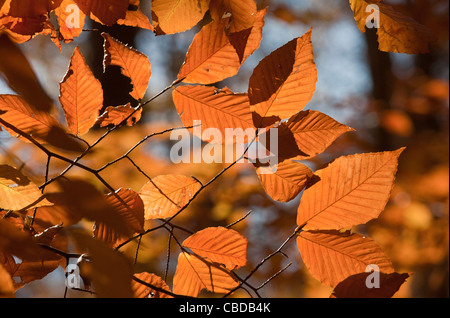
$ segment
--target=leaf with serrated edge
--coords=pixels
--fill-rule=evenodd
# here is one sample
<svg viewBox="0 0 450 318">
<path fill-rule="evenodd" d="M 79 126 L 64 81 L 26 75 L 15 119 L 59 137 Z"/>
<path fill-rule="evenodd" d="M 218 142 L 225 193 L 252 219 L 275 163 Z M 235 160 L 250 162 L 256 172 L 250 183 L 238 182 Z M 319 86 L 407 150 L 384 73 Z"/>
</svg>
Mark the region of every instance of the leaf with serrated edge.
<svg viewBox="0 0 450 318">
<path fill-rule="evenodd" d="M 189 237 L 183 242 L 183 246 L 188 248 L 198 255 L 208 259 L 209 261 L 222 264 L 227 268 L 231 270 L 245 265 L 247 260 L 247 240 L 236 231 L 222 227 L 211 227 L 198 232 Z"/>
<path fill-rule="evenodd" d="M 413 19 L 398 12 L 390 6 L 385 4 L 379 0 L 350 0 L 350 6 L 354 13 L 354 17 L 361 32 L 365 33 L 368 16 L 374 14 L 379 14 L 379 26 L 377 30 L 379 46 L 379 50 L 387 52 L 398 53 L 416 54 L 429 53 L 431 44 L 435 42 L 436 36 L 430 30 Z M 373 5 L 374 12 L 368 11 L 369 5 Z"/>
<path fill-rule="evenodd" d="M 127 46 L 116 39 L 115 39 L 106 33 L 101 33 L 105 40 L 104 45 L 105 53 L 104 62 L 104 66 L 115 65 L 120 67 L 123 75 L 131 79 L 131 82 L 133 86 L 133 90 L 129 93 L 135 100 L 141 100 L 144 96 L 146 92 L 151 75 L 151 64 L 148 58 L 142 53 L 132 48 Z"/>
<path fill-rule="evenodd" d="M 238 286 L 238 282 L 233 277 L 231 273 L 227 269 L 203 260 L 197 256 L 183 252 L 179 254 L 177 267 L 173 283 L 173 292 L 176 294 L 194 297 L 198 297 L 201 290 L 206 289 L 211 292 L 216 293 L 226 293 Z"/>
<path fill-rule="evenodd" d="M 144 202 L 145 212 L 145 219 L 167 218 L 172 216 L 192 198 L 201 187 L 201 184 L 193 178 L 181 175 L 162 175 L 154 178 L 143 186 L 139 192 L 139 194 Z"/>
<path fill-rule="evenodd" d="M 297 224 L 306 230 L 347 229 L 359 224 L 363 224 L 377 217 L 383 210 L 389 199 L 397 171 L 398 159 L 404 148 L 391 152 L 360 154 L 339 158 L 327 167 L 315 173 L 320 180 L 305 191 L 298 209 Z"/>
<path fill-rule="evenodd" d="M 134 298 L 173 298 L 173 297 L 163 292 L 152 289 L 152 288 L 135 281 L 132 281 L 132 287 L 134 294 Z M 137 278 L 147 283 L 160 288 L 161 289 L 166 290 L 170 293 L 170 288 L 162 279 L 162 278 L 154 274 L 147 273 L 147 272 L 135 274 Z"/>
<path fill-rule="evenodd" d="M 358 234 L 341 233 L 336 231 L 318 231 L 314 232 L 302 231 L 297 238 L 297 244 L 303 261 L 313 276 L 327 286 L 334 287 L 349 276 L 363 272 L 365 272 L 368 265 L 375 265 L 379 267 L 380 272 L 389 274 L 395 272 L 392 263 L 376 242 L 369 238 Z"/>
<path fill-rule="evenodd" d="M 103 90 L 100 81 L 95 78 L 80 52 L 78 47 L 76 47 L 72 56 L 70 66 L 68 71 L 60 85 L 60 94 L 59 99 L 64 110 L 67 123 L 70 130 L 73 134 L 80 136 L 86 134 L 95 123 L 99 115 L 100 110 L 103 105 Z"/>
</svg>

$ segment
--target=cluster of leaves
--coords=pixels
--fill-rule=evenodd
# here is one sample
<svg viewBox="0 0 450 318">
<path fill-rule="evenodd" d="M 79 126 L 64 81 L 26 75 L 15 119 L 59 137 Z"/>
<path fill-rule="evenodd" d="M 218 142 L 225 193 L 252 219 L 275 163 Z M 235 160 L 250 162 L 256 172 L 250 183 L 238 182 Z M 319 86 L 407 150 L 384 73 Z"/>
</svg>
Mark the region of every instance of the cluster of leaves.
<svg viewBox="0 0 450 318">
<path fill-rule="evenodd" d="M 59 266 L 66 267 L 69 259 L 77 257 L 87 291 L 91 282 L 98 297 L 171 297 L 180 295 L 198 297 L 202 290 L 229 295 L 241 288 L 250 287 L 258 296 L 258 289 L 248 283 L 249 278 L 270 258 L 295 237 L 301 257 L 313 276 L 334 289 L 333 297 L 391 297 L 410 274 L 397 274 L 390 260 L 373 239 L 350 231 L 354 227 L 377 218 L 388 202 L 396 174 L 398 159 L 404 148 L 388 152 L 359 154 L 338 158 L 326 167 L 313 172 L 303 161 L 321 154 L 341 135 L 354 130 L 320 112 L 304 109 L 310 101 L 316 88 L 317 74 L 312 45 L 312 29 L 279 48 L 263 59 L 254 70 L 246 93 L 236 93 L 227 88 L 214 87 L 219 82 L 237 74 L 243 63 L 260 45 L 266 9 L 258 10 L 254 0 L 152 1 L 152 24 L 139 9 L 139 1 L 118 0 L 100 1 L 90 0 L 34 1 L 27 6 L 19 6 L 17 0 L 1 1 L 0 30 L 17 42 L 23 42 L 40 33 L 50 34 L 55 43 L 71 41 L 82 32 L 85 16 L 80 28 L 66 30 L 64 14 L 68 5 L 76 3 L 85 15 L 105 25 L 116 23 L 151 29 L 158 35 L 183 32 L 198 24 L 209 10 L 212 21 L 204 25 L 194 38 L 177 78 L 172 85 L 148 101 L 143 100 L 151 75 L 151 63 L 145 55 L 104 33 L 104 67 L 118 66 L 132 84 L 131 98 L 140 102 L 135 108 L 130 104 L 108 108 L 100 115 L 103 104 L 102 86 L 92 73 L 78 47 L 74 50 L 67 73 L 60 84 L 60 102 L 67 126 L 58 122 L 50 109 L 45 109 L 19 95 L 0 95 L 0 123 L 3 128 L 23 141 L 32 143 L 47 155 L 45 182 L 39 187 L 17 169 L 6 165 L 0 166 L 0 205 L 2 217 L 0 221 L 0 291 L 2 295 L 13 295 L 15 289 L 45 276 Z M 254 129 L 257 136 L 261 131 L 269 137 L 274 128 L 278 130 L 279 157 L 276 173 L 264 173 L 266 166 L 254 163 L 255 170 L 267 194 L 275 201 L 290 202 L 303 191 L 294 232 L 277 250 L 262 261 L 243 279 L 235 271 L 247 264 L 247 239 L 230 227 L 210 227 L 194 233 L 173 222 L 206 187 L 246 156 L 247 150 L 239 154 L 231 165 L 205 184 L 194 177 L 172 174 L 153 177 L 138 191 L 126 188 L 113 189 L 100 173 L 106 168 L 125 158 L 132 161 L 128 154 L 153 135 L 147 136 L 126 154 L 97 170 L 79 162 L 109 134 L 125 125 L 131 126 L 140 120 L 144 108 L 149 102 L 172 88 L 173 101 L 185 128 L 192 128 L 194 121 L 201 121 L 202 129 L 215 128 L 223 132 L 228 128 Z M 119 251 L 122 247 L 160 229 L 168 230 L 181 249 L 171 289 L 162 277 L 150 273 L 134 273 L 132 262 Z M 350 0 L 360 30 L 366 18 L 361 8 L 370 3 L 380 4 L 381 13 L 390 18 L 379 31 L 380 49 L 410 53 L 413 45 L 422 53 L 428 38 L 417 42 L 417 25 L 378 1 Z M 110 192 L 105 195 L 87 180 L 64 177 L 75 166 L 89 173 Z M 381 273 L 381 289 L 370 290 L 365 287 L 367 265 L 377 265 Z M 96 142 L 89 144 L 82 138 L 96 125 L 107 129 Z M 49 169 L 52 158 L 66 162 L 70 165 L 50 180 Z M 94 221 L 91 235 L 71 226 L 83 219 Z M 173 234 L 174 227 L 192 234 L 180 243 Z M 51 11 L 58 15 L 59 31 L 51 24 L 49 18 Z M 145 229 L 145 220 L 159 220 L 161 225 Z M 69 239 L 75 242 L 77 253 L 67 253 Z M 68 151 L 78 155 L 74 160 L 63 154 Z M 50 184 L 57 185 L 57 191 L 45 191 Z"/>
</svg>

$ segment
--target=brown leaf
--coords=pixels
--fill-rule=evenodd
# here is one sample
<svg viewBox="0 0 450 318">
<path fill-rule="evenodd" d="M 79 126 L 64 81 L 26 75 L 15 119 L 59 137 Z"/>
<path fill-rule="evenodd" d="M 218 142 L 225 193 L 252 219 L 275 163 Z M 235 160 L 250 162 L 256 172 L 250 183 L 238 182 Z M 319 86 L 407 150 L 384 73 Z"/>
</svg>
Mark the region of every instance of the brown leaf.
<svg viewBox="0 0 450 318">
<path fill-rule="evenodd" d="M 145 209 L 145 219 L 168 218 L 172 216 L 185 205 L 186 205 L 201 187 L 201 184 L 193 178 L 181 175 L 163 175 L 153 178 L 151 182 L 146 183 L 139 192 L 139 194 L 144 203 Z"/>
<path fill-rule="evenodd" d="M 297 224 L 307 230 L 347 229 L 359 224 L 363 224 L 377 217 L 383 210 L 389 199 L 395 178 L 398 162 L 398 158 L 405 148 L 392 152 L 363 154 L 341 157 L 315 174 L 321 179 L 305 191 L 298 209 Z"/>
<path fill-rule="evenodd" d="M 178 262 L 173 284 L 173 292 L 176 294 L 194 297 L 198 297 L 201 290 L 206 289 L 211 292 L 216 293 L 226 293 L 238 286 L 238 282 L 236 280 L 228 270 L 215 264 L 205 261 L 197 256 L 182 252 L 179 256 Z"/>
<path fill-rule="evenodd" d="M 0 298 L 14 298 L 15 296 L 14 284 L 11 276 L 9 272 L 5 269 L 1 263 L 0 264 Z M 0 5 L 1 7 L 1 2 Z"/>
<path fill-rule="evenodd" d="M 365 12 L 369 5 L 376 5 L 378 9 L 375 10 L 375 13 L 379 13 L 380 17 L 379 26 L 377 30 L 379 46 L 379 50 L 387 52 L 399 53 L 416 54 L 428 53 L 430 50 L 430 45 L 436 41 L 436 37 L 430 30 L 413 19 L 396 11 L 390 6 L 383 3 L 379 0 L 350 0 L 350 6 L 354 13 L 354 17 L 361 32 L 365 34 L 367 20 L 371 12 Z"/>
<path fill-rule="evenodd" d="M 97 19 L 102 23 L 108 26 L 111 26 L 119 20 L 125 18 L 129 3 L 129 0 L 74 0 L 79 7 L 86 15 Z"/>
<path fill-rule="evenodd" d="M 104 66 L 115 65 L 121 67 L 122 71 L 122 74 L 130 78 L 133 86 L 133 90 L 130 94 L 135 100 L 141 100 L 144 96 L 146 92 L 151 75 L 151 64 L 146 56 L 142 53 L 126 45 L 115 39 L 106 33 L 101 33 L 105 40 L 104 49 L 105 49 Z"/>
<path fill-rule="evenodd" d="M 195 36 L 186 56 L 186 59 L 178 75 L 178 79 L 183 79 L 184 83 L 210 84 L 218 82 L 237 74 L 241 66 L 250 55 L 259 47 L 262 36 L 262 29 L 264 25 L 264 16 L 268 10 L 262 10 L 257 13 L 255 21 L 251 28 L 238 33 L 228 35 L 225 30 L 229 22 L 228 18 L 214 21 L 204 26 Z"/>
<path fill-rule="evenodd" d="M 301 37 L 295 39 L 273 52 L 261 61 L 254 71 L 250 79 L 249 86 L 249 98 L 252 109 L 254 123 L 256 127 L 266 127 L 278 121 L 289 118 L 303 109 L 311 99 L 316 87 L 317 77 L 317 71 L 314 61 L 313 48 L 311 40 L 311 35 L 312 29 L 311 29 Z"/>
<path fill-rule="evenodd" d="M 155 27 L 158 35 L 161 34 L 172 34 L 186 31 L 195 26 L 203 17 L 208 10 L 209 6 L 209 0 L 152 0 L 152 11 L 156 18 L 156 23 Z M 159 28 L 162 31 L 158 31 Z"/>
<path fill-rule="evenodd" d="M 131 105 L 131 102 L 126 105 L 114 107 L 112 106 L 107 107 L 104 113 L 97 119 L 96 123 L 103 127 L 110 125 L 119 126 L 126 118 L 126 125 L 131 126 L 136 123 L 141 119 L 142 108 L 136 111 Z"/>
<path fill-rule="evenodd" d="M 146 15 L 141 11 L 139 7 L 140 3 L 140 0 L 130 0 L 130 4 L 126 13 L 125 19 L 118 19 L 117 24 L 140 28 L 149 30 L 154 31 L 153 26 Z"/>
<path fill-rule="evenodd" d="M 42 87 L 36 75 L 27 59 L 18 46 L 16 45 L 5 35 L 0 34 L 0 47 L 3 47 L 0 51 L 0 72 L 4 75 L 9 86 L 26 100 L 27 102 L 35 111 L 49 112 L 53 109 L 53 104 L 51 99 Z"/>
<path fill-rule="evenodd" d="M 34 0 L 11 0 L 10 3 L 9 15 L 16 17 L 33 17 L 41 15 L 46 14 L 51 11 L 52 11 L 60 5 L 62 0 L 42 0 L 38 1 Z"/>
<path fill-rule="evenodd" d="M 204 86 L 183 86 L 177 88 L 173 93 L 173 99 L 177 110 L 185 127 L 190 127 L 194 126 L 194 121 L 201 121 L 201 129 L 195 129 L 194 133 L 205 129 L 212 128 L 218 129 L 221 133 L 222 143 L 235 143 L 238 136 L 232 136 L 228 138 L 227 129 L 235 129 L 240 128 L 243 132 L 249 128 L 254 131 L 247 94 L 236 94 L 227 88 L 220 90 L 214 87 Z M 210 142 L 210 138 L 203 141 Z M 204 136 L 196 136 L 201 138 Z"/>
<path fill-rule="evenodd" d="M 182 245 L 188 248 L 196 254 L 214 263 L 220 263 L 230 270 L 244 266 L 247 260 L 247 240 L 236 231 L 222 227 L 210 227 L 192 235 L 185 240 Z"/>
<path fill-rule="evenodd" d="M 60 85 L 60 101 L 65 113 L 66 120 L 69 128 L 72 133 L 78 136 L 86 134 L 95 123 L 99 115 L 99 112 L 103 105 L 103 92 L 101 82 L 95 78 L 80 52 L 78 47 L 76 47 L 72 56 L 69 69 Z"/>
<path fill-rule="evenodd" d="M 134 294 L 134 298 L 173 298 L 173 297 L 160 291 L 155 290 L 140 283 L 135 281 L 132 282 L 132 287 Z M 170 288 L 159 276 L 145 272 L 136 274 L 135 275 L 137 278 L 147 283 L 169 292 L 170 292 Z"/>
<path fill-rule="evenodd" d="M 376 242 L 369 238 L 358 234 L 341 233 L 336 231 L 316 231 L 310 232 L 304 231 L 299 234 L 297 240 L 297 244 L 303 260 L 312 275 L 322 283 L 331 287 L 335 287 L 342 281 L 348 277 L 365 271 L 368 265 L 377 265 L 381 272 L 389 274 L 395 272 L 392 263 Z"/>
<path fill-rule="evenodd" d="M 379 288 L 368 288 L 366 284 L 369 275 L 374 275 L 370 271 L 349 276 L 335 287 L 331 297 L 334 298 L 390 298 L 394 295 L 410 276 L 411 275 L 406 273 L 400 274 L 395 272 L 387 274 L 385 273 L 374 273 L 379 275 Z"/>
<path fill-rule="evenodd" d="M 61 36 L 65 43 L 69 43 L 75 38 L 79 36 L 82 32 L 85 21 L 85 14 L 74 5 L 76 5 L 74 0 L 63 0 L 61 4 L 55 11 L 55 13 L 58 19 L 59 31 Z M 76 12 L 73 10 L 79 10 Z"/>
</svg>

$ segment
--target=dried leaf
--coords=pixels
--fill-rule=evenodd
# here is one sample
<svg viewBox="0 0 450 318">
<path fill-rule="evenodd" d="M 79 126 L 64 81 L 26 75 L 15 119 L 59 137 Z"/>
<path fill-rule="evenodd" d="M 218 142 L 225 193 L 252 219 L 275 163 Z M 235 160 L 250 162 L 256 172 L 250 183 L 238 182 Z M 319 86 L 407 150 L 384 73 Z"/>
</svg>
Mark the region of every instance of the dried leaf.
<svg viewBox="0 0 450 318">
<path fill-rule="evenodd" d="M 101 82 L 95 78 L 80 52 L 78 47 L 76 47 L 72 56 L 69 69 L 60 85 L 60 101 L 65 113 L 65 117 L 69 128 L 72 133 L 79 136 L 86 134 L 95 123 L 99 115 L 99 112 L 103 105 L 103 92 Z"/>
<path fill-rule="evenodd" d="M 132 287 L 134 294 L 134 298 L 173 298 L 173 297 L 160 291 L 155 290 L 140 283 L 135 281 L 132 282 Z M 159 276 L 145 272 L 136 274 L 135 275 L 137 278 L 147 283 L 170 292 L 170 288 Z"/>
<path fill-rule="evenodd" d="M 141 119 L 142 108 L 136 111 L 129 102 L 127 105 L 119 106 L 115 107 L 111 106 L 107 107 L 104 113 L 97 119 L 96 123 L 103 127 L 110 125 L 119 126 L 126 118 L 126 124 L 131 127 Z"/>
<path fill-rule="evenodd" d="M 255 0 L 211 0 L 210 6 L 210 10 L 211 16 L 214 20 L 218 20 L 222 19 L 224 15 L 231 14 L 231 20 L 228 29 L 229 33 L 233 33 L 248 29 L 253 25 L 257 11 L 257 6 Z"/>
<path fill-rule="evenodd" d="M 14 284 L 11 276 L 9 272 L 5 269 L 1 263 L 0 264 L 0 298 L 14 298 L 15 296 Z"/>
<path fill-rule="evenodd" d="M 303 260 L 312 275 L 322 283 L 331 287 L 335 287 L 342 281 L 348 277 L 366 271 L 367 266 L 372 265 L 378 266 L 381 272 L 389 274 L 395 272 L 391 262 L 375 241 L 359 234 L 354 234 L 342 233 L 334 231 L 318 231 L 312 232 L 302 231 L 297 238 L 297 244 Z"/>
<path fill-rule="evenodd" d="M 206 259 L 211 262 L 223 264 L 227 269 L 232 270 L 245 265 L 247 260 L 247 240 L 236 231 L 222 227 L 210 227 L 192 235 L 185 240 L 182 245 L 188 248 L 196 254 Z"/>
<path fill-rule="evenodd" d="M 129 3 L 129 0 L 74 0 L 75 2 L 84 13 L 94 19 L 95 18 L 107 26 L 111 26 L 119 20 L 125 18 Z"/>
<path fill-rule="evenodd" d="M 76 7 L 75 0 L 63 0 L 61 4 L 55 11 L 55 13 L 58 19 L 59 31 L 61 36 L 65 43 L 68 43 L 72 41 L 82 33 L 86 15 Z"/>
<path fill-rule="evenodd" d="M 377 217 L 383 210 L 389 199 L 397 170 L 398 158 L 405 148 L 390 152 L 363 154 L 341 157 L 324 169 L 320 170 L 315 174 L 321 179 L 305 191 L 298 209 L 297 224 L 307 230 L 347 229 L 359 224 L 363 224 Z"/>
<path fill-rule="evenodd" d="M 168 218 L 172 216 L 185 205 L 186 205 L 201 187 L 201 184 L 193 178 L 181 175 L 162 175 L 154 178 L 143 186 L 139 193 L 144 203 L 145 209 L 145 219 Z"/>
</svg>

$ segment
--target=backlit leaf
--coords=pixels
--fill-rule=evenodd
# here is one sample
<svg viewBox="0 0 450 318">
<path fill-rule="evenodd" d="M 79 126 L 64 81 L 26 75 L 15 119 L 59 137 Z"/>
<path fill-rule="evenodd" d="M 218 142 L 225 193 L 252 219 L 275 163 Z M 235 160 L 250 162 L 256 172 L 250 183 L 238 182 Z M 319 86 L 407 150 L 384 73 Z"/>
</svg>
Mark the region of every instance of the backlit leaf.
<svg viewBox="0 0 450 318">
<path fill-rule="evenodd" d="M 377 217 L 383 210 L 389 199 L 397 169 L 398 159 L 404 148 L 395 151 L 379 153 L 359 154 L 339 158 L 327 167 L 315 173 L 320 180 L 305 191 L 298 209 L 297 224 L 306 230 L 347 229 L 359 224 L 363 224 Z"/>
<path fill-rule="evenodd" d="M 104 49 L 105 49 L 104 66 L 115 65 L 121 67 L 122 71 L 122 74 L 130 78 L 133 86 L 133 90 L 130 94 L 134 99 L 139 100 L 143 98 L 146 92 L 151 75 L 151 64 L 147 57 L 142 53 L 126 45 L 115 39 L 106 33 L 101 33 L 105 40 Z"/>
<path fill-rule="evenodd" d="M 95 123 L 99 115 L 99 112 L 103 105 L 103 92 L 101 84 L 94 76 L 85 61 L 78 47 L 74 50 L 69 69 L 60 85 L 60 101 L 65 113 L 65 117 L 69 128 L 72 133 L 80 136 L 86 134 Z"/>
<path fill-rule="evenodd" d="M 141 119 L 142 108 L 136 111 L 131 105 L 130 102 L 126 105 L 114 107 L 112 106 L 108 106 L 103 114 L 97 119 L 96 123 L 103 127 L 110 125 L 119 126 L 126 118 L 126 125 L 131 126 L 136 123 Z"/>
<path fill-rule="evenodd" d="M 211 0 L 210 7 L 211 16 L 215 20 L 220 20 L 224 15 L 231 14 L 231 21 L 228 30 L 231 34 L 237 32 L 250 28 L 254 23 L 255 17 L 257 10 L 257 6 L 255 0 Z"/>
<path fill-rule="evenodd" d="M 183 246 L 188 248 L 196 254 L 201 256 L 214 263 L 224 264 L 226 268 L 231 270 L 245 265 L 247 260 L 247 240 L 236 231 L 222 227 L 211 227 L 198 232 L 188 238 L 183 242 Z"/>
<path fill-rule="evenodd" d="M 129 3 L 129 0 L 74 0 L 75 2 L 84 13 L 92 18 L 96 18 L 106 25 L 111 26 L 119 20 L 125 18 Z"/>
<path fill-rule="evenodd" d="M 173 298 L 173 297 L 163 292 L 152 289 L 152 288 L 135 281 L 132 282 L 132 287 L 134 294 L 134 298 Z M 160 288 L 169 292 L 170 292 L 170 288 L 159 276 L 145 272 L 141 273 L 135 274 L 135 277 L 147 283 Z"/>
<path fill-rule="evenodd" d="M 203 17 L 209 8 L 209 0 L 152 0 L 152 10 L 157 18 L 157 29 L 161 29 L 162 32 L 157 32 L 157 34 L 172 34 L 186 31 L 195 26 Z"/>
<path fill-rule="evenodd" d="M 312 29 L 311 29 L 301 37 L 295 39 L 273 52 L 261 61 L 254 71 L 250 79 L 248 92 L 251 106 L 253 111 L 254 123 L 256 127 L 266 127 L 278 121 L 289 118 L 303 109 L 311 99 L 316 87 L 317 77 L 317 71 L 314 61 L 313 48 L 311 40 L 311 35 Z"/>
<path fill-rule="evenodd" d="M 379 0 L 350 0 L 350 6 L 354 13 L 354 17 L 361 32 L 366 32 L 366 26 L 368 18 L 371 14 L 379 14 L 379 28 L 377 28 L 379 47 L 381 51 L 397 53 L 420 54 L 430 52 L 430 45 L 437 39 L 430 30 L 413 19 L 396 11 L 390 6 L 385 4 Z M 374 10 L 366 10 L 370 4 Z"/>
<path fill-rule="evenodd" d="M 221 19 L 212 22 L 204 26 L 195 36 L 186 56 L 186 59 L 178 75 L 178 79 L 182 79 L 186 83 L 209 84 L 215 83 L 237 74 L 241 66 L 248 57 L 259 47 L 262 36 L 262 29 L 264 25 L 264 17 L 267 10 L 262 10 L 257 13 L 255 21 L 247 33 L 238 33 L 227 35 L 225 28 L 229 22 L 229 18 Z M 239 43 L 242 47 L 236 48 L 232 43 Z"/>
<path fill-rule="evenodd" d="M 61 4 L 55 11 L 55 13 L 58 18 L 59 31 L 61 36 L 66 43 L 70 42 L 81 34 L 85 21 L 86 15 L 80 10 L 78 8 L 73 0 L 63 0 Z"/>
<path fill-rule="evenodd" d="M 369 238 L 358 234 L 341 233 L 334 231 L 327 232 L 323 231 L 312 232 L 302 231 L 297 238 L 297 243 L 302 259 L 313 276 L 324 284 L 333 287 L 337 286 L 340 282 L 352 275 L 365 272 L 368 265 L 375 265 L 379 267 L 380 272 L 389 274 L 395 272 L 391 262 L 387 256 L 381 249 L 376 242 Z"/>
<path fill-rule="evenodd" d="M 172 216 L 186 204 L 196 193 L 201 187 L 200 183 L 193 178 L 181 175 L 162 175 L 154 178 L 143 186 L 139 193 L 144 203 L 145 211 L 145 219 L 168 218 Z"/>
<path fill-rule="evenodd" d="M 234 141 L 234 137 L 227 138 L 226 129 L 235 129 L 240 128 L 244 131 L 250 128 L 254 130 L 250 110 L 247 94 L 235 94 L 230 89 L 226 88 L 219 90 L 214 87 L 202 86 L 183 86 L 177 88 L 173 93 L 173 99 L 177 110 L 185 127 L 192 127 L 195 121 L 201 121 L 201 131 L 210 128 L 214 128 L 221 132 L 222 143 L 230 143 Z M 193 131 L 200 131 L 200 128 Z M 202 138 L 202 136 L 197 137 Z"/>
<path fill-rule="evenodd" d="M 178 258 L 178 262 L 173 284 L 173 292 L 176 294 L 194 297 L 198 297 L 201 290 L 205 289 L 214 293 L 226 293 L 238 286 L 238 282 L 227 269 L 206 261 L 194 255 L 182 252 Z"/>
</svg>

